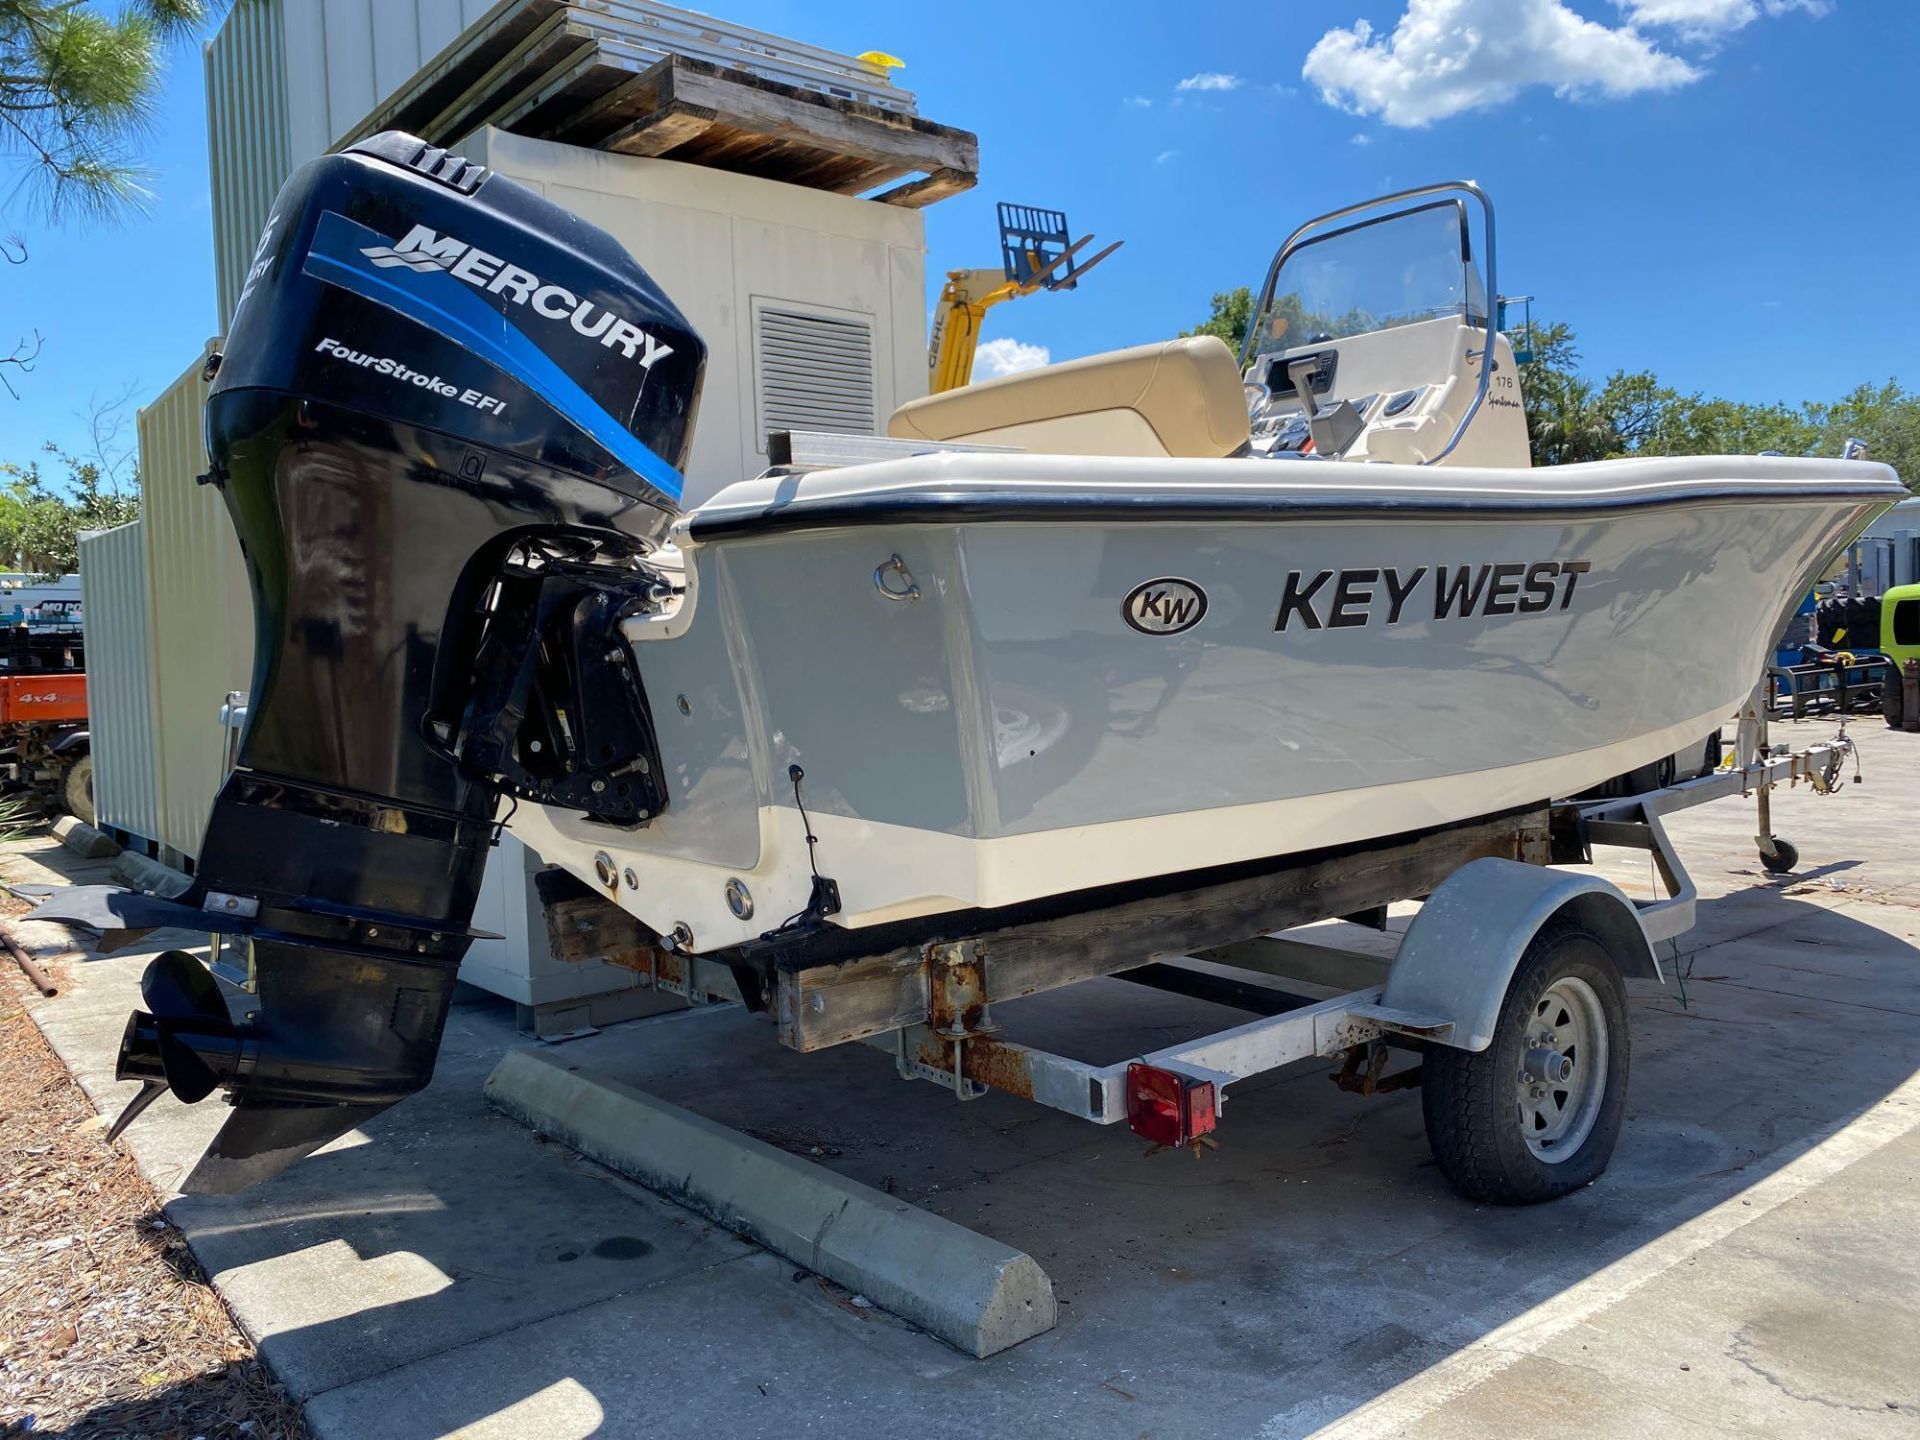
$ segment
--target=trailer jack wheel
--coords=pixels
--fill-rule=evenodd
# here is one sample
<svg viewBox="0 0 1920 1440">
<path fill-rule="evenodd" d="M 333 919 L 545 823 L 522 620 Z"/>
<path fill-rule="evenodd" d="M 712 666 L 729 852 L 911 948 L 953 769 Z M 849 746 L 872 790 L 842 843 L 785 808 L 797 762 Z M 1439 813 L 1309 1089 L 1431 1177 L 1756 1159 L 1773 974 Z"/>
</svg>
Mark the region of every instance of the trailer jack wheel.
<svg viewBox="0 0 1920 1440">
<path fill-rule="evenodd" d="M 1469 1198 L 1490 1204 L 1527 1204 L 1553 1199 L 1586 1185 L 1606 1170 L 1623 1123 L 1629 1057 L 1626 994 L 1619 967 L 1600 938 L 1569 919 L 1554 919 L 1534 937 L 1511 979 L 1490 1047 L 1478 1053 L 1435 1045 L 1424 1059 L 1423 1102 L 1427 1134 L 1437 1162 L 1450 1181 Z"/>
<path fill-rule="evenodd" d="M 1759 853 L 1763 869 L 1774 875 L 1785 875 L 1793 871 L 1799 863 L 1798 849 L 1790 842 L 1778 837 L 1772 837 L 1773 850 L 1770 854 L 1763 848 Z"/>
</svg>

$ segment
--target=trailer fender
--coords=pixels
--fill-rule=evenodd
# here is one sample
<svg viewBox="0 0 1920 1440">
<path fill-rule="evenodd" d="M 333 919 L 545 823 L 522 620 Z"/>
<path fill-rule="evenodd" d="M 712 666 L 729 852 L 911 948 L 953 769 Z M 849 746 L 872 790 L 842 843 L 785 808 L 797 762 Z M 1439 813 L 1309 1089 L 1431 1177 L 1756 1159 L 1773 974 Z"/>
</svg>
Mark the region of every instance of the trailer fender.
<svg viewBox="0 0 1920 1440">
<path fill-rule="evenodd" d="M 1634 906 L 1620 890 L 1603 878 L 1489 857 L 1472 861 L 1450 875 L 1432 894 L 1410 926 L 1390 972 L 1381 1003 L 1383 1007 L 1453 1020 L 1454 1032 L 1442 1043 L 1475 1052 L 1488 1048 L 1510 980 L 1534 936 L 1553 917 L 1566 911 L 1602 940 L 1626 977 L 1665 980 Z"/>
<path fill-rule="evenodd" d="M 90 749 L 90 735 L 88 729 L 83 728 L 70 731 L 57 737 L 50 743 L 49 748 L 54 755 L 72 755 L 87 754 Z"/>
</svg>

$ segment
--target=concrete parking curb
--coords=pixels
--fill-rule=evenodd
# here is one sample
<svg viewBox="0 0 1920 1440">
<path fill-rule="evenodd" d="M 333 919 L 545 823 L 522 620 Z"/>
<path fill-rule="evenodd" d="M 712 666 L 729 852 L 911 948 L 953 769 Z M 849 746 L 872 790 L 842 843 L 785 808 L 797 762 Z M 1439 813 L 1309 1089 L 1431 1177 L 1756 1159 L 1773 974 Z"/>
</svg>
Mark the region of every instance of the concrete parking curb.
<svg viewBox="0 0 1920 1440">
<path fill-rule="evenodd" d="M 504 1112 L 793 1261 L 829 1278 L 976 1357 L 991 1355 L 1053 1328 L 1058 1316 L 1051 1281 L 1034 1259 L 1022 1252 L 611 1079 L 580 1071 L 543 1052 L 523 1048 L 506 1054 L 485 1084 L 487 1099 Z"/>
<path fill-rule="evenodd" d="M 85 859 L 108 859 L 120 854 L 121 847 L 104 833 L 71 815 L 62 815 L 55 819 L 50 829 L 66 848 Z"/>
</svg>

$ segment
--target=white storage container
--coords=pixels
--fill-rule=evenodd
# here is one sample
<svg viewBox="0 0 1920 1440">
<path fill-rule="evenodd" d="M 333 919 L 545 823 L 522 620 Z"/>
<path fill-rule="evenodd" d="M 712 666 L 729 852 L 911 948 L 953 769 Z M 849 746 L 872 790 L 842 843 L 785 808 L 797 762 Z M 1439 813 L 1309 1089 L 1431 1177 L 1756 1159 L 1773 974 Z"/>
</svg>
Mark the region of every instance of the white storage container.
<svg viewBox="0 0 1920 1440">
<path fill-rule="evenodd" d="M 94 761 L 94 795 L 98 826 L 127 839 L 151 840 L 158 833 L 157 752 L 150 655 L 147 561 L 143 520 L 81 538 L 79 545 L 80 576 L 86 619 L 89 748 Z"/>
<path fill-rule="evenodd" d="M 724 486 L 765 469 L 765 432 L 773 427 L 879 434 L 892 409 L 926 391 L 925 231 L 922 212 L 769 180 L 664 160 L 625 156 L 532 139 L 486 128 L 459 147 L 469 158 L 531 187 L 615 236 L 678 305 L 711 347 L 683 502 L 690 508 Z M 838 363 L 825 367 L 812 362 L 829 351 Z"/>
</svg>

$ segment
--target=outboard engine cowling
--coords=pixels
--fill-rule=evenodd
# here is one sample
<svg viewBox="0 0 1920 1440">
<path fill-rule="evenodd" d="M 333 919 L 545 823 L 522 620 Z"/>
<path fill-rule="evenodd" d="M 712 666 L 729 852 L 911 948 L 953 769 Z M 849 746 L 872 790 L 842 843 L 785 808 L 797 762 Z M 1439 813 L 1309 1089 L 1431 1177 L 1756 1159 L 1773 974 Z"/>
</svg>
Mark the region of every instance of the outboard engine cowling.
<svg viewBox="0 0 1920 1440">
<path fill-rule="evenodd" d="M 642 823 L 667 805 L 647 698 L 618 625 L 669 593 L 646 559 L 676 515 L 706 351 L 684 317 L 612 238 L 523 187 L 408 136 L 389 133 L 301 168 L 281 190 L 243 289 L 207 404 L 208 478 L 222 489 L 247 560 L 256 613 L 256 670 L 238 766 L 218 796 L 186 904 L 246 934 L 258 1010 L 235 1023 L 199 963 L 176 951 L 154 961 L 121 1049 L 120 1076 L 148 1082 L 126 1119 L 167 1088 L 192 1101 L 223 1087 L 236 1108 L 186 1188 L 230 1191 L 260 1179 L 423 1086 L 430 1079 L 501 796 L 532 798 L 622 825 Z"/>
</svg>

